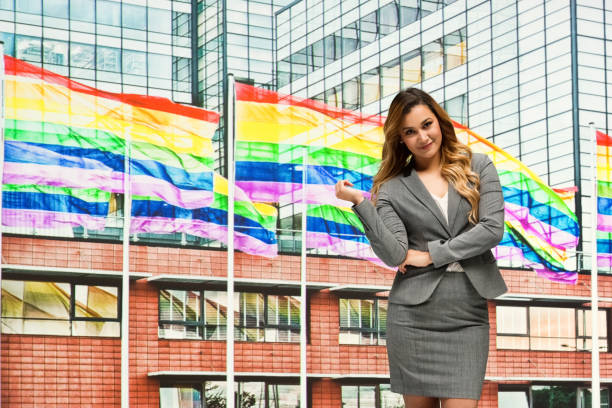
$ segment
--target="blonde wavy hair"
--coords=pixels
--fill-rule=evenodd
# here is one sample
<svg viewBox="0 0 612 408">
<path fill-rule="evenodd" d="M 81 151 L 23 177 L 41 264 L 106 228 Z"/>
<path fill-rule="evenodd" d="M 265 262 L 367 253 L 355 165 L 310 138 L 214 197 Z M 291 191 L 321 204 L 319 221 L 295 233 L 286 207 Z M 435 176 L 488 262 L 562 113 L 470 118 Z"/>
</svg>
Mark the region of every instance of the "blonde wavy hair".
<svg viewBox="0 0 612 408">
<path fill-rule="evenodd" d="M 478 221 L 478 207 L 480 196 L 479 190 L 480 184 L 479 176 L 471 170 L 472 152 L 470 148 L 459 141 L 456 136 L 453 125 L 448 115 L 430 95 L 420 89 L 409 88 L 398 93 L 391 103 L 388 115 L 383 128 L 385 139 L 382 151 L 382 160 L 378 172 L 374 177 L 371 192 L 374 205 L 382 184 L 401 173 L 408 166 L 413 166 L 412 155 L 405 145 L 401 143 L 400 129 L 404 118 L 415 105 L 425 105 L 433 112 L 439 123 L 442 135 L 442 139 L 440 151 L 441 157 L 441 174 L 448 182 L 452 183 L 457 192 L 469 201 L 472 208 L 468 215 L 469 221 L 475 225 Z"/>
</svg>

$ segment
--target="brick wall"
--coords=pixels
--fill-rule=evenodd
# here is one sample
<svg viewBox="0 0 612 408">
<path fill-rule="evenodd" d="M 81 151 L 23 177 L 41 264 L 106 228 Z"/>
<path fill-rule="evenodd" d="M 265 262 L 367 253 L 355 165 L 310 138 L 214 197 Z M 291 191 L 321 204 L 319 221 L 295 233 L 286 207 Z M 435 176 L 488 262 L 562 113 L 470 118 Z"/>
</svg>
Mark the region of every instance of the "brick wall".
<svg viewBox="0 0 612 408">
<path fill-rule="evenodd" d="M 2 335 L 1 360 L 2 388 L 1 397 L 3 405 L 9 407 L 116 407 L 120 406 L 120 338 Z M 157 407 L 159 403 L 159 380 L 148 376 L 152 371 L 225 371 L 225 342 L 217 341 L 170 340 L 158 338 L 158 288 L 144 280 L 131 282 L 130 295 L 130 401 L 132 407 Z M 339 345 L 338 296 L 327 290 L 309 292 L 310 316 L 310 343 L 307 349 L 309 372 L 317 374 L 369 374 L 384 375 L 388 373 L 386 350 L 384 346 Z M 121 270 L 121 245 L 113 244 L 13 237 L 4 237 L 2 258 L 5 264 Z M 590 357 L 588 353 L 564 352 L 531 352 L 511 350 L 496 350 L 495 345 L 495 306 L 490 302 L 491 342 L 487 377 L 555 376 L 586 377 L 590 376 Z M 226 255 L 223 251 L 139 246 L 131 246 L 132 270 L 156 275 L 166 273 L 203 276 L 225 276 Z M 285 372 L 300 373 L 299 344 L 235 342 L 235 370 L 245 372 Z M 308 280 L 315 282 L 349 283 L 390 285 L 395 273 L 362 261 L 313 257 L 308 260 Z M 268 259 L 237 253 L 235 259 L 235 275 L 242 278 L 299 280 L 299 256 L 284 256 Z M 581 276 L 577 285 L 558 284 L 539 278 L 533 272 L 517 271 L 503 271 L 511 292 L 528 294 L 541 293 L 571 296 L 589 296 L 588 276 Z M 311 387 L 313 407 L 341 407 L 340 384 L 330 378 L 312 380 Z M 479 407 L 497 407 L 497 383 L 486 381 Z M 609 353 L 601 353 L 601 376 L 612 377 L 612 362 Z M 612 277 L 600 277 L 600 294 L 609 296 L 612 292 Z"/>
</svg>

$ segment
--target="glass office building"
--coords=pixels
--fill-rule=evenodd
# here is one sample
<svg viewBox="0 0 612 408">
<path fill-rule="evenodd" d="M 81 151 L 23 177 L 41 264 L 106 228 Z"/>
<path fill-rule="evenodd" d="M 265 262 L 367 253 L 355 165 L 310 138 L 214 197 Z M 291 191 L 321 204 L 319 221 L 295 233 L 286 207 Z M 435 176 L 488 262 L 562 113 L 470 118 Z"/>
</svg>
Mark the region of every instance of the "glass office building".
<svg viewBox="0 0 612 408">
<path fill-rule="evenodd" d="M 193 93 L 192 6 L 190 1 L 161 1 L 65 0 L 2 0 L 0 4 L 0 31 L 3 36 L 6 54 L 38 65 L 64 76 L 106 91 L 161 96 L 183 103 L 193 103 Z"/>
</svg>

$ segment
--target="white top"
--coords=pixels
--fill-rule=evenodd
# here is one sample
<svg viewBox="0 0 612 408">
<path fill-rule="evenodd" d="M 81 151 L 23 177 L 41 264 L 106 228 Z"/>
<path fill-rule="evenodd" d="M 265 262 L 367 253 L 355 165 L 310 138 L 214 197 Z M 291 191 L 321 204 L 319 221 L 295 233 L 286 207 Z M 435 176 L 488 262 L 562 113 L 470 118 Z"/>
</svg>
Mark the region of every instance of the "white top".
<svg viewBox="0 0 612 408">
<path fill-rule="evenodd" d="M 430 192 L 430 194 L 440 209 L 444 216 L 448 225 L 448 190 L 442 198 L 441 198 Z M 451 262 L 447 267 L 446 271 L 451 272 L 465 272 L 459 262 Z"/>
</svg>

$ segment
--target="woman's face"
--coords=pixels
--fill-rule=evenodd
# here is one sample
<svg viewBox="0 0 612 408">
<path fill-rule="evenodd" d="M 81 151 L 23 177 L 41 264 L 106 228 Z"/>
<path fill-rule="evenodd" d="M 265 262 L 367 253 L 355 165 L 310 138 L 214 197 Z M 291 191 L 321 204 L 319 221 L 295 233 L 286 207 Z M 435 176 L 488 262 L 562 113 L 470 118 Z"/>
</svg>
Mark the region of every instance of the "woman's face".
<svg viewBox="0 0 612 408">
<path fill-rule="evenodd" d="M 429 160 L 439 154 L 442 141 L 442 135 L 437 118 L 428 106 L 420 104 L 413 107 L 404 117 L 399 129 L 401 140 L 413 155 L 413 159 L 417 161 Z"/>
</svg>

